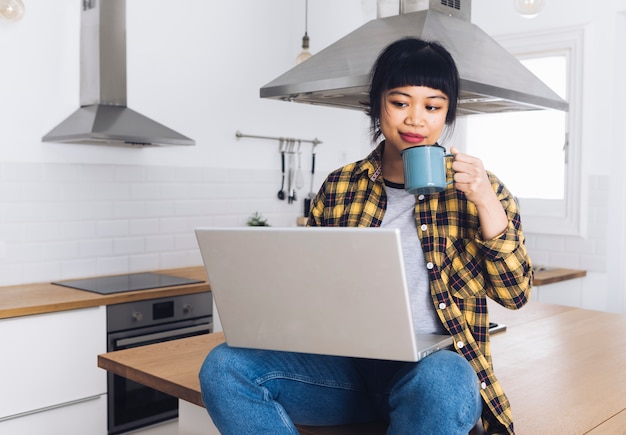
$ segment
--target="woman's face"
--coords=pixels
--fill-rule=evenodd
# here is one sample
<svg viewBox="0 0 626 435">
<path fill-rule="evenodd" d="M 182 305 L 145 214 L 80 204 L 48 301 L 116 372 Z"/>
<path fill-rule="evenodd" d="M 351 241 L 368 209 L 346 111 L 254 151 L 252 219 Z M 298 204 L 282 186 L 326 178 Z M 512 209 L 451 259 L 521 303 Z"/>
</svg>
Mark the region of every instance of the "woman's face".
<svg viewBox="0 0 626 435">
<path fill-rule="evenodd" d="M 435 144 L 442 134 L 448 110 L 449 102 L 448 98 L 442 91 L 424 86 L 405 86 L 388 90 L 382 95 L 380 122 L 380 129 L 386 140 L 386 145 L 394 148 L 398 153 L 407 148 L 420 145 Z"/>
</svg>

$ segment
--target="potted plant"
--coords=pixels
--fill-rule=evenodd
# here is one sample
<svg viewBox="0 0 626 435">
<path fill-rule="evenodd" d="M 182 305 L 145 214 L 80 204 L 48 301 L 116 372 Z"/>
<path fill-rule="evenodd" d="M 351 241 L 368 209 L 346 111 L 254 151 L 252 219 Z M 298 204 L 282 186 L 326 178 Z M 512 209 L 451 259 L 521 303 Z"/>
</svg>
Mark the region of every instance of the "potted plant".
<svg viewBox="0 0 626 435">
<path fill-rule="evenodd" d="M 267 219 L 264 219 L 261 214 L 257 211 L 249 218 L 247 222 L 247 226 L 271 226 L 267 223 Z"/>
</svg>

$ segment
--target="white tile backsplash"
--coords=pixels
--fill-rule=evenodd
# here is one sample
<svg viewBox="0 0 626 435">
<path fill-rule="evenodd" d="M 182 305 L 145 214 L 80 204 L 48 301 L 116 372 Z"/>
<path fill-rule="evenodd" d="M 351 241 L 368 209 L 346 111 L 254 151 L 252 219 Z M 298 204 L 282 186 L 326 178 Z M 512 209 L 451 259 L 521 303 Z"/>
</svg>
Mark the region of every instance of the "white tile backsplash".
<svg viewBox="0 0 626 435">
<path fill-rule="evenodd" d="M 96 223 L 96 232 L 97 236 L 105 238 L 112 237 L 120 237 L 129 235 L 129 220 L 103 220 Z"/>
<path fill-rule="evenodd" d="M 113 241 L 113 255 L 117 256 L 121 255 L 125 255 L 142 254 L 145 252 L 145 245 L 146 243 L 144 237 L 129 237 L 125 238 L 115 238 Z"/>
<path fill-rule="evenodd" d="M 130 200 L 157 200 L 161 198 L 161 185 L 156 183 L 133 183 L 130 187 Z"/>
<path fill-rule="evenodd" d="M 201 265 L 201 260 L 193 229 L 202 226 L 243 226 L 251 215 L 258 210 L 274 226 L 295 226 L 296 219 L 302 212 L 302 198 L 306 197 L 308 186 L 299 192 L 299 200 L 290 205 L 275 198 L 281 176 L 274 170 L 252 169 L 165 167 L 151 166 L 48 163 L 1 163 L 0 171 L 0 239 L 4 247 L 4 258 L 0 258 L 0 286 L 160 269 Z"/>
<path fill-rule="evenodd" d="M 276 198 L 280 178 L 276 171 L 258 169 L 192 168 L 141 166 L 34 163 L 1 163 L 0 168 L 0 239 L 4 247 L 4 258 L 0 258 L 0 286 L 123 273 L 200 265 L 202 261 L 193 230 L 203 226 L 243 226 L 252 214 L 258 210 L 273 226 L 295 226 L 296 219 L 302 212 L 303 198 L 308 194 L 309 186 L 298 192 L 298 201 L 291 205 Z M 527 234 L 527 246 L 534 263 L 552 266 L 585 269 L 600 283 L 606 273 L 607 202 L 606 176 L 596 176 L 590 183 L 588 217 L 589 225 L 587 237 Z M 590 307 L 602 307 L 606 299 L 606 294 L 590 292 L 585 285 L 581 304 Z"/>
<path fill-rule="evenodd" d="M 107 202 L 100 202 L 89 200 L 84 201 L 65 201 L 65 205 L 70 202 L 70 206 L 78 205 L 79 209 L 79 218 L 82 220 L 91 220 L 96 221 L 102 219 L 108 219 L 113 218 L 113 203 L 109 201 Z"/>
<path fill-rule="evenodd" d="M 79 174 L 79 165 L 71 164 L 56 164 L 54 165 L 44 165 L 43 172 L 44 180 L 53 183 L 57 186 L 59 182 L 68 181 L 74 181 L 78 180 Z"/>
<path fill-rule="evenodd" d="M 78 257 L 79 246 L 77 245 L 80 243 L 74 240 L 72 241 L 66 241 L 49 243 L 44 246 L 44 258 L 47 260 L 52 260 L 54 261 L 59 260 L 74 259 Z"/>
<path fill-rule="evenodd" d="M 113 240 L 108 238 L 103 238 L 101 239 L 80 239 L 79 244 L 79 258 L 96 258 L 107 257 L 113 255 Z"/>
<path fill-rule="evenodd" d="M 145 253 L 165 252 L 175 250 L 175 239 L 174 235 L 152 235 L 145 238 L 146 243 L 145 246 Z"/>
<path fill-rule="evenodd" d="M 23 199 L 22 185 L 17 182 L 10 182 L 3 180 L 5 179 L 0 178 L 0 201 L 11 201 L 15 202 L 19 201 Z"/>
<path fill-rule="evenodd" d="M 44 181 L 44 167 L 47 165 L 43 163 L 12 163 L 7 165 L 3 165 L 3 168 L 0 179 L 4 182 L 29 182 Z"/>
<path fill-rule="evenodd" d="M 149 235 L 158 233 L 159 225 L 159 219 L 132 219 L 130 222 L 129 232 L 131 236 L 136 235 Z M 145 208 L 144 211 L 145 214 Z"/>
</svg>

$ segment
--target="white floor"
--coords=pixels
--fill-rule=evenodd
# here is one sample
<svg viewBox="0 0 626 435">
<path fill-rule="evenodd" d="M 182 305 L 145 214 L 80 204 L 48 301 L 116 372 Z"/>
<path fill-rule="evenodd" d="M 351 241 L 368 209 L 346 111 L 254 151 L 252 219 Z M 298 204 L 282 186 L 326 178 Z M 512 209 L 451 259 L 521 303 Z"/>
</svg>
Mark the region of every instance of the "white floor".
<svg viewBox="0 0 626 435">
<path fill-rule="evenodd" d="M 156 424 L 152 426 L 140 429 L 134 431 L 126 432 L 125 435 L 178 435 L 178 420 L 174 419 L 166 422 Z"/>
</svg>

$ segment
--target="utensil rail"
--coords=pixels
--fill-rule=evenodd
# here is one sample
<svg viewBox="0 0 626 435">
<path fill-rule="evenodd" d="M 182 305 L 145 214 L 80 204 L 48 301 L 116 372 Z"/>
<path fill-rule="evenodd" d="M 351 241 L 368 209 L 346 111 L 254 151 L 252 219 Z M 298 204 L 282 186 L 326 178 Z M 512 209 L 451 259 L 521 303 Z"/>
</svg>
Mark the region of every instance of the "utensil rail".
<svg viewBox="0 0 626 435">
<path fill-rule="evenodd" d="M 298 138 L 278 137 L 257 135 L 252 135 L 244 134 L 239 131 L 235 134 L 238 139 L 241 138 L 252 138 L 269 140 L 282 141 L 287 141 L 289 140 L 297 142 L 306 143 L 311 143 L 314 147 L 324 142 L 316 138 L 312 139 L 302 139 Z"/>
</svg>

